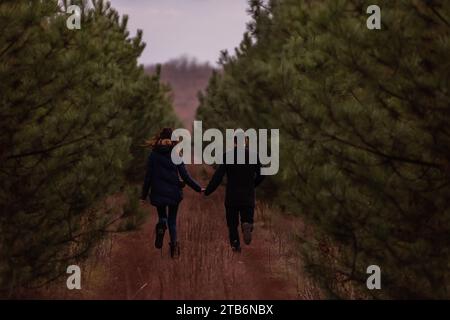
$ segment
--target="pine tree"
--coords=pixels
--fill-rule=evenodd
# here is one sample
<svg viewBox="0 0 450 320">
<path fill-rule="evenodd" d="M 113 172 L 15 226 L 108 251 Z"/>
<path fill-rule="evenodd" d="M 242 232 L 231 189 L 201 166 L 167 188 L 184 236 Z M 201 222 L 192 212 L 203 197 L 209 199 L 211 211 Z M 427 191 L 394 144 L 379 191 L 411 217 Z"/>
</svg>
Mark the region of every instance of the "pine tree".
<svg viewBox="0 0 450 320">
<path fill-rule="evenodd" d="M 321 282 L 330 295 L 341 297 L 355 296 L 382 298 L 449 298 L 450 218 L 449 202 L 450 196 L 449 86 L 450 4 L 445 1 L 382 1 L 378 3 L 382 10 L 382 30 L 367 30 L 366 25 L 366 8 L 372 3 L 358 0 L 320 1 L 279 0 L 251 10 L 259 14 L 249 29 L 253 44 L 235 57 L 228 57 L 224 64 L 224 74 L 215 79 L 203 100 L 199 113 L 208 126 L 217 126 L 220 121 L 212 115 L 219 109 L 225 114 L 224 121 L 235 126 L 281 128 L 281 171 L 275 179 L 278 187 L 278 203 L 287 210 L 300 214 L 313 225 L 313 239 L 304 239 L 304 253 L 308 270 Z M 366 287 L 366 268 L 374 263 L 382 269 L 382 290 L 369 291 Z M 225 112 L 230 101 L 232 110 L 242 108 L 239 119 L 233 117 L 236 112 Z"/>
<path fill-rule="evenodd" d="M 128 36 L 126 16 L 122 17 L 105 1 L 71 1 L 82 7 L 81 30 L 69 30 L 66 26 L 66 3 L 54 0 L 38 1 L 15 0 L 0 2 L 0 98 L 0 125 L 2 129 L 0 157 L 0 289 L 13 293 L 15 288 L 41 285 L 65 273 L 67 266 L 81 261 L 104 235 L 116 229 L 122 217 L 106 209 L 103 204 L 106 197 L 114 194 L 126 186 L 126 177 L 139 162 L 145 163 L 143 151 L 135 148 L 161 124 L 173 122 L 167 91 L 157 77 L 149 78 L 136 62 L 145 46 L 141 31 L 134 37 Z"/>
</svg>

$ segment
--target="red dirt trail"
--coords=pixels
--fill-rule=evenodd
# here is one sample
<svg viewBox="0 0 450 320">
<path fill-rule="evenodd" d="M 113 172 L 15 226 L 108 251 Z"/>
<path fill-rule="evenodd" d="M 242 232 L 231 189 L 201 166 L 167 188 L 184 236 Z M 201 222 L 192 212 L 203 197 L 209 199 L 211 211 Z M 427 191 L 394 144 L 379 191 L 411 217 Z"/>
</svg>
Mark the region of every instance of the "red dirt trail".
<svg viewBox="0 0 450 320">
<path fill-rule="evenodd" d="M 241 254 L 232 252 L 227 239 L 227 232 L 223 202 L 224 188 L 220 187 L 215 193 L 207 197 L 194 192 L 186 187 L 184 191 L 184 198 L 179 209 L 178 218 L 178 231 L 181 248 L 181 256 L 177 259 L 170 259 L 167 231 L 163 250 L 154 249 L 154 227 L 157 217 L 155 208 L 145 204 L 145 209 L 150 211 L 150 217 L 140 230 L 113 235 L 102 248 L 108 248 L 94 263 L 89 261 L 82 268 L 82 289 L 70 291 L 66 289 L 64 279 L 39 292 L 37 296 L 33 294 L 31 298 L 86 299 L 269 299 L 302 299 L 315 297 L 313 290 L 308 289 L 310 282 L 299 277 L 299 261 L 297 256 L 291 253 L 295 251 L 286 247 L 290 244 L 282 239 L 267 220 L 267 214 L 259 205 L 256 211 L 256 220 L 253 241 L 250 246 L 243 245 Z M 203 167 L 188 166 L 188 170 L 197 178 L 206 176 Z M 204 186 L 208 180 L 199 179 Z"/>
</svg>

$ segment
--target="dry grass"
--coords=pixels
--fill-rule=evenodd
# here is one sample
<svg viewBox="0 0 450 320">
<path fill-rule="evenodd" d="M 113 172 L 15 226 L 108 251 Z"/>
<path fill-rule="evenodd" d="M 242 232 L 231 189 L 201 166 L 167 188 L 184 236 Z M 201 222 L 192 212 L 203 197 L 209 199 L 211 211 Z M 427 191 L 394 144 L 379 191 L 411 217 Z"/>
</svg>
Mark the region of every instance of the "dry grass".
<svg viewBox="0 0 450 320">
<path fill-rule="evenodd" d="M 297 299 L 319 299 L 324 297 L 321 291 L 314 282 L 303 270 L 302 258 L 300 252 L 300 245 L 297 237 L 306 233 L 306 229 L 301 219 L 297 217 L 287 216 L 282 214 L 277 210 L 264 203 L 260 203 L 257 207 L 256 212 L 256 218 L 266 231 L 272 245 L 268 244 L 266 248 L 271 272 L 279 274 L 283 278 L 294 282 L 296 287 Z"/>
<path fill-rule="evenodd" d="M 250 246 L 244 246 L 241 254 L 236 254 L 231 251 L 228 243 L 223 201 L 223 191 L 221 187 L 216 193 L 206 198 L 189 190 L 185 190 L 185 198 L 180 207 L 178 219 L 178 230 L 181 247 L 181 257 L 175 260 L 169 258 L 167 234 L 163 251 L 157 250 L 153 246 L 156 215 L 154 207 L 146 206 L 151 215 L 149 221 L 139 231 L 110 235 L 96 250 L 90 259 L 82 267 L 82 291 L 67 291 L 64 278 L 41 290 L 27 293 L 24 297 L 33 298 L 85 299 L 314 299 L 321 298 L 320 291 L 303 272 L 295 235 L 305 229 L 299 219 L 283 216 L 264 204 L 259 203 L 256 209 L 254 239 Z M 201 168 L 190 168 L 197 177 L 201 176 Z"/>
</svg>

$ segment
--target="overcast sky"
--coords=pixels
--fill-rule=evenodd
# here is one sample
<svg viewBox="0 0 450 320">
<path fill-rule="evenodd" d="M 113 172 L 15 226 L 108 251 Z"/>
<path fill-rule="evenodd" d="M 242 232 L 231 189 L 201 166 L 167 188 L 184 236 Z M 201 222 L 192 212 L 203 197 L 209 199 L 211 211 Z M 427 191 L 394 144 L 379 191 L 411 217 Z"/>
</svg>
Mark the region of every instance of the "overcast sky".
<svg viewBox="0 0 450 320">
<path fill-rule="evenodd" d="M 196 58 L 201 62 L 208 61 L 212 64 L 216 63 L 219 56 L 220 50 L 227 49 L 231 52 L 239 45 L 246 25 L 250 18 L 246 12 L 247 0 L 110 0 L 114 8 L 118 10 L 120 14 L 129 14 L 129 20 L 128 26 L 132 36 L 138 28 L 144 31 L 144 40 L 147 46 L 140 60 L 142 64 L 161 63 L 185 54 Z"/>
</svg>

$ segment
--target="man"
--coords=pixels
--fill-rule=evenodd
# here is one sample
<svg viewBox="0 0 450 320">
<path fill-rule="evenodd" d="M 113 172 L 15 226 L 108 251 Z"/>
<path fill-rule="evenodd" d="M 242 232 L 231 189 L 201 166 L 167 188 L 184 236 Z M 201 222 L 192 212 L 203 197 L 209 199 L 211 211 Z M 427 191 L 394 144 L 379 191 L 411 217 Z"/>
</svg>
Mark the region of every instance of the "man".
<svg viewBox="0 0 450 320">
<path fill-rule="evenodd" d="M 227 159 L 227 154 L 225 154 L 223 164 L 219 165 L 214 174 L 204 193 L 207 196 L 214 192 L 220 184 L 226 174 L 227 180 L 225 199 L 226 217 L 229 233 L 229 238 L 233 251 L 237 252 L 241 252 L 240 239 L 238 229 L 240 217 L 244 242 L 248 245 L 251 243 L 255 203 L 255 187 L 261 183 L 264 177 L 261 174 L 261 165 L 258 159 L 257 164 L 250 164 L 251 154 L 243 141 L 241 147 L 245 154 L 245 164 L 237 164 L 238 140 L 235 136 L 234 141 L 235 145 L 233 150 L 229 151 L 234 153 L 234 164 L 227 164 L 225 160 Z"/>
</svg>

